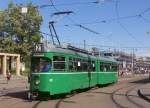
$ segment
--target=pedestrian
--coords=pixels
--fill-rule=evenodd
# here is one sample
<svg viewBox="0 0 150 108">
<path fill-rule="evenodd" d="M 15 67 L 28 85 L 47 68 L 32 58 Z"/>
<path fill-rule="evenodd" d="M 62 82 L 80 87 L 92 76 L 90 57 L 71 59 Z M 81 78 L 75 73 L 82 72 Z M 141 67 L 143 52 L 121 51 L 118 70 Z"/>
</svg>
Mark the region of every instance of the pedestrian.
<svg viewBox="0 0 150 108">
<path fill-rule="evenodd" d="M 11 74 L 9 70 L 7 72 L 7 78 L 6 76 L 7 80 L 7 85 L 8 83 L 9 82 L 11 78 Z"/>
</svg>

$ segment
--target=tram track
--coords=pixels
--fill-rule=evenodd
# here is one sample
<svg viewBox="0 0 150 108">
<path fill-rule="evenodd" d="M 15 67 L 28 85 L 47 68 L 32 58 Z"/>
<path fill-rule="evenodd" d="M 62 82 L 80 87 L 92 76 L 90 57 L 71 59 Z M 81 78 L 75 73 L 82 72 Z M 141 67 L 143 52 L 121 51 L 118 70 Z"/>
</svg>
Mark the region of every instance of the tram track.
<svg viewBox="0 0 150 108">
<path fill-rule="evenodd" d="M 119 82 L 114 85 L 114 84 L 107 86 L 106 88 L 109 87 L 115 86 L 114 87 L 113 91 L 112 89 L 110 93 L 104 93 L 110 96 L 108 97 L 111 97 L 111 101 L 109 101 L 115 103 L 115 105 L 119 108 L 145 108 L 145 107 L 134 101 L 135 100 L 130 97 L 135 97 L 139 98 L 139 97 L 133 94 L 130 94 L 130 92 L 131 92 L 137 88 L 138 87 L 140 87 L 140 85 L 138 84 L 129 83 L 127 82 L 131 82 L 131 80 L 126 82 L 128 83 L 129 84 L 126 84 Z M 64 106 L 63 103 L 78 103 L 76 102 L 72 102 L 72 100 L 68 98 L 74 97 L 72 96 L 76 96 L 81 93 L 76 93 L 78 94 L 73 94 L 68 96 L 67 94 L 66 97 L 58 99 L 55 100 L 55 99 L 50 100 L 46 101 L 49 103 L 45 103 L 48 104 L 53 107 L 50 108 L 60 108 Z M 120 96 L 122 97 L 129 103 L 129 107 L 124 105 L 124 104 L 119 103 L 123 100 L 117 100 L 116 101 L 115 96 Z M 39 101 L 35 103 L 32 108 L 42 108 L 45 104 L 42 102 L 44 101 Z M 93 90 L 93 88 L 85 92 L 80 92 L 83 93 L 94 93 L 93 91 L 97 90 L 95 89 L 101 89 L 96 87 Z M 123 93 L 119 93 L 120 91 L 124 91 Z M 130 105 L 131 103 L 131 106 L 135 106 L 134 107 L 130 107 Z M 52 100 L 56 101 L 54 102 L 52 102 Z M 104 85 L 104 89 L 105 91 L 105 86 Z M 100 93 L 102 93 L 101 91 Z"/>
<path fill-rule="evenodd" d="M 114 96 L 116 93 L 118 94 L 116 95 L 124 96 L 129 103 L 132 104 L 137 108 L 146 108 L 144 107 L 131 99 L 130 97 L 133 96 L 140 98 L 139 97 L 134 95 L 130 95 L 128 94 L 136 88 L 139 87 L 139 84 L 130 85 L 123 87 L 119 88 L 117 87 L 123 85 L 121 84 L 123 83 L 119 82 L 115 84 L 117 88 L 117 89 L 110 93 L 106 93 L 109 94 L 111 96 L 111 100 L 120 108 L 129 108 L 131 107 L 126 107 L 122 105 L 118 102 L 115 100 Z M 65 99 L 68 99 L 66 98 L 62 99 L 60 99 L 56 104 L 54 108 L 60 108 L 61 104 L 63 103 Z M 125 94 L 119 94 L 116 92 L 120 91 L 121 90 L 125 90 L 123 89 L 127 89 L 127 91 L 125 91 Z M 93 93 L 91 91 L 98 89 L 100 88 L 95 87 L 93 90 L 93 88 L 87 91 L 87 93 L 89 92 Z M 110 85 L 109 86 L 109 87 L 114 86 L 114 84 Z M 68 97 L 69 98 L 73 97 L 75 95 Z"/>
<path fill-rule="evenodd" d="M 136 106 L 140 108 L 146 108 L 138 103 L 137 102 L 133 101 L 133 99 L 130 98 L 132 96 L 128 94 L 133 91 L 133 89 L 135 89 L 135 88 L 132 88 L 126 92 L 126 96 L 129 101 L 136 105 Z M 139 98 L 139 96 L 137 96 Z M 136 86 L 137 87 L 137 86 Z M 133 95 L 132 95 L 133 96 Z"/>
<path fill-rule="evenodd" d="M 78 94 L 80 94 L 78 93 L 76 94 L 72 94 L 69 96 L 59 100 L 56 104 L 54 108 L 60 108 L 60 106 L 63 102 L 67 102 L 69 101 L 64 101 L 65 99 L 69 99 L 70 98 L 77 95 Z"/>
<path fill-rule="evenodd" d="M 38 107 L 42 102 L 43 101 L 39 101 L 35 103 L 32 107 L 33 108 L 38 108 Z"/>
<path fill-rule="evenodd" d="M 84 94 L 85 93 L 96 93 L 103 94 L 107 95 L 110 103 L 114 103 L 114 107 L 115 106 L 119 108 L 146 108 L 136 101 L 134 99 L 135 97 L 139 98 L 138 95 L 132 94 L 133 90 L 134 92 L 136 88 L 137 90 L 139 86 L 140 87 L 143 85 L 133 83 L 129 83 L 132 81 L 128 81 L 130 82 L 124 83 L 118 82 L 118 83 L 102 87 L 101 88 L 95 87 L 88 90 L 80 93 L 82 94 L 84 95 L 78 95 L 80 92 L 74 93 L 76 94 L 71 94 L 65 95 L 65 97 L 59 96 L 56 98 L 55 99 L 53 98 L 50 99 L 45 101 L 41 100 L 36 100 L 32 102 L 26 102 L 29 100 L 24 100 L 23 98 L 14 100 L 11 98 L 8 97 L 11 95 L 0 96 L 1 100 L 0 101 L 7 101 L 3 103 L 6 104 L 8 101 L 9 103 L 9 105 L 7 104 L 8 107 L 15 106 L 21 106 L 23 105 L 28 107 L 28 106 L 32 108 L 45 108 L 46 105 L 46 108 L 62 108 L 67 105 L 69 107 L 71 105 L 76 106 L 76 102 L 78 106 L 78 100 L 75 100 L 81 96 L 82 99 L 82 96 L 86 96 L 88 94 Z M 17 88 L 17 90 L 11 88 L 11 89 L 5 91 L 6 94 L 15 92 L 19 91 L 20 88 Z M 127 102 L 129 106 L 124 105 L 122 101 Z M 74 98 L 71 98 L 75 96 L 78 96 Z M 120 98 L 118 98 L 116 100 L 116 96 Z M 71 100 L 74 99 L 76 99 L 73 101 Z M 71 103 L 75 103 L 74 104 L 70 104 Z M 5 100 L 2 99 L 3 97 Z M 133 106 L 134 104 L 134 107 L 130 107 Z M 68 103 L 70 103 L 69 104 L 65 104 Z M 132 104 L 131 106 L 129 105 Z M 98 98 L 98 95 L 97 96 Z"/>
<path fill-rule="evenodd" d="M 61 99 L 56 99 L 54 98 L 53 100 L 53 98 L 47 101 L 48 102 L 50 102 L 54 100 L 55 102 L 56 100 L 56 103 L 53 108 L 59 108 L 62 102 L 66 102 L 63 100 L 70 98 L 74 96 L 76 94 L 73 94 L 68 96 L 62 97 L 58 97 Z M 39 108 L 39 106 L 45 101 L 39 101 L 35 103 L 32 107 L 33 108 Z"/>
<path fill-rule="evenodd" d="M 136 108 L 134 107 L 139 108 L 145 108 L 145 107 L 132 100 L 130 97 L 132 95 L 129 95 L 130 92 L 137 88 L 137 86 L 139 87 L 138 83 L 137 85 L 130 85 L 128 86 L 122 87 L 113 91 L 110 96 L 113 103 L 119 108 L 130 108 L 132 107 L 131 106 L 135 106 L 132 108 Z M 123 104 L 122 103 L 123 100 L 120 99 L 119 102 L 116 98 L 116 96 L 124 97 L 125 101 L 126 99 L 129 105 L 130 105 L 130 107 L 126 106 Z M 123 92 L 124 94 L 118 92 L 124 91 L 122 90 L 126 90 L 127 91 Z"/>
<path fill-rule="evenodd" d="M 65 102 L 65 103 L 77 103 L 73 101 L 70 101 L 70 100 L 65 100 L 70 98 L 74 96 L 77 96 L 78 94 L 80 94 L 80 93 L 85 93 L 85 92 L 74 92 L 72 94 L 67 94 L 67 95 L 59 95 L 57 98 L 54 97 L 54 98 L 53 98 L 47 101 L 47 102 L 51 102 L 53 100 L 57 101 L 55 104 L 53 108 L 60 108 L 62 103 Z M 40 105 L 42 104 L 42 102 L 44 102 L 44 101 L 39 101 L 33 105 L 32 108 L 39 108 Z M 90 91 L 88 90 L 87 92 Z M 60 96 L 60 97 L 59 96 Z M 59 98 L 58 97 L 59 97 Z"/>
<path fill-rule="evenodd" d="M 78 93 L 74 95 L 74 94 L 66 98 L 60 99 L 56 104 L 54 108 L 60 108 L 61 107 L 61 105 L 63 102 L 66 102 L 65 99 L 68 99 L 70 98 L 77 95 L 77 94 L 80 94 L 80 93 Z M 94 87 L 94 88 L 92 88 L 85 92 L 83 92 L 83 93 L 94 93 L 94 92 L 91 92 L 97 89 L 100 89 L 99 87 Z M 116 84 L 116 86 L 120 86 L 121 85 L 121 83 Z M 114 84 L 109 86 L 110 87 L 110 86 L 114 86 Z M 110 95 L 113 93 L 110 93 Z M 124 108 L 124 107 L 121 107 L 121 108 Z M 66 100 L 69 101 L 69 100 Z M 81 92 L 82 93 L 82 92 Z M 109 94 L 109 93 L 108 93 Z"/>
</svg>

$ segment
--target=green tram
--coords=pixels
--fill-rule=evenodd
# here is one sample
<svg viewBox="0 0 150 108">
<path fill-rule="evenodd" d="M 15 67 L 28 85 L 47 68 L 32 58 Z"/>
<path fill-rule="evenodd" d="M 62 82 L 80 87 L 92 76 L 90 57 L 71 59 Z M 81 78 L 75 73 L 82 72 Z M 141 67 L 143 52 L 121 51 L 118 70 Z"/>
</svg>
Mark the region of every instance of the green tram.
<svg viewBox="0 0 150 108">
<path fill-rule="evenodd" d="M 83 89 L 93 87 L 93 86 L 106 84 L 113 83 L 117 82 L 118 78 L 117 66 L 117 62 L 113 59 L 111 58 L 107 58 L 97 57 L 80 50 L 74 50 L 59 48 L 51 48 L 47 51 L 43 52 L 36 52 L 32 54 L 31 61 L 30 85 L 30 91 L 28 95 L 29 99 L 32 96 L 36 96 L 40 94 L 41 93 L 45 93 L 50 96 L 53 95 L 58 94 L 69 93 L 75 90 L 79 89 Z"/>
</svg>

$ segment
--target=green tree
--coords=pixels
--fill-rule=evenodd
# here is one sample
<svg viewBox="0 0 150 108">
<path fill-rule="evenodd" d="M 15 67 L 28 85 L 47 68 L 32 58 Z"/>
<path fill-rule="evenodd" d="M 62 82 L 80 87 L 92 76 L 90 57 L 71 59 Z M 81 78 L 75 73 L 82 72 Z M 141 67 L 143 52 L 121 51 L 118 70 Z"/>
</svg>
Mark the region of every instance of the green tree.
<svg viewBox="0 0 150 108">
<path fill-rule="evenodd" d="M 32 49 L 34 45 L 40 41 L 41 36 L 39 30 L 40 30 L 40 26 L 43 20 L 41 15 L 40 15 L 38 10 L 36 6 L 35 6 L 31 3 L 27 4 L 26 6 L 28 10 L 29 11 L 25 14 L 21 13 L 21 10 L 23 6 L 22 4 L 18 5 L 11 2 L 10 4 L 9 2 L 8 8 L 4 10 L 0 10 L 0 48 L 1 52 L 17 53 L 21 54 L 22 58 L 24 58 L 24 56 L 29 56 Z"/>
</svg>

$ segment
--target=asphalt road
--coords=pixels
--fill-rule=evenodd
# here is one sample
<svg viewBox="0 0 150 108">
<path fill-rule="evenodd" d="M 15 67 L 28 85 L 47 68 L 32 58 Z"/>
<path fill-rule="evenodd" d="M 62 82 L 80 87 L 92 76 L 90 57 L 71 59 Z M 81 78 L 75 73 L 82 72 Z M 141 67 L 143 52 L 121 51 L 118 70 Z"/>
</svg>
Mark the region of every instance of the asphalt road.
<svg viewBox="0 0 150 108">
<path fill-rule="evenodd" d="M 65 96 L 57 96 L 50 99 L 39 100 L 35 100 L 31 102 L 30 103 L 27 99 L 27 95 L 28 85 L 26 80 L 14 80 L 10 82 L 7 84 L 4 82 L 0 82 L 0 108 L 149 108 L 150 104 L 150 103 L 139 97 L 137 93 L 137 90 L 144 86 L 146 84 L 150 82 L 147 77 L 143 76 L 137 76 L 139 77 L 127 78 L 121 78 L 118 83 L 101 87 L 96 87 L 89 89 L 91 90 L 86 90 L 79 93 L 69 94 Z"/>
</svg>

